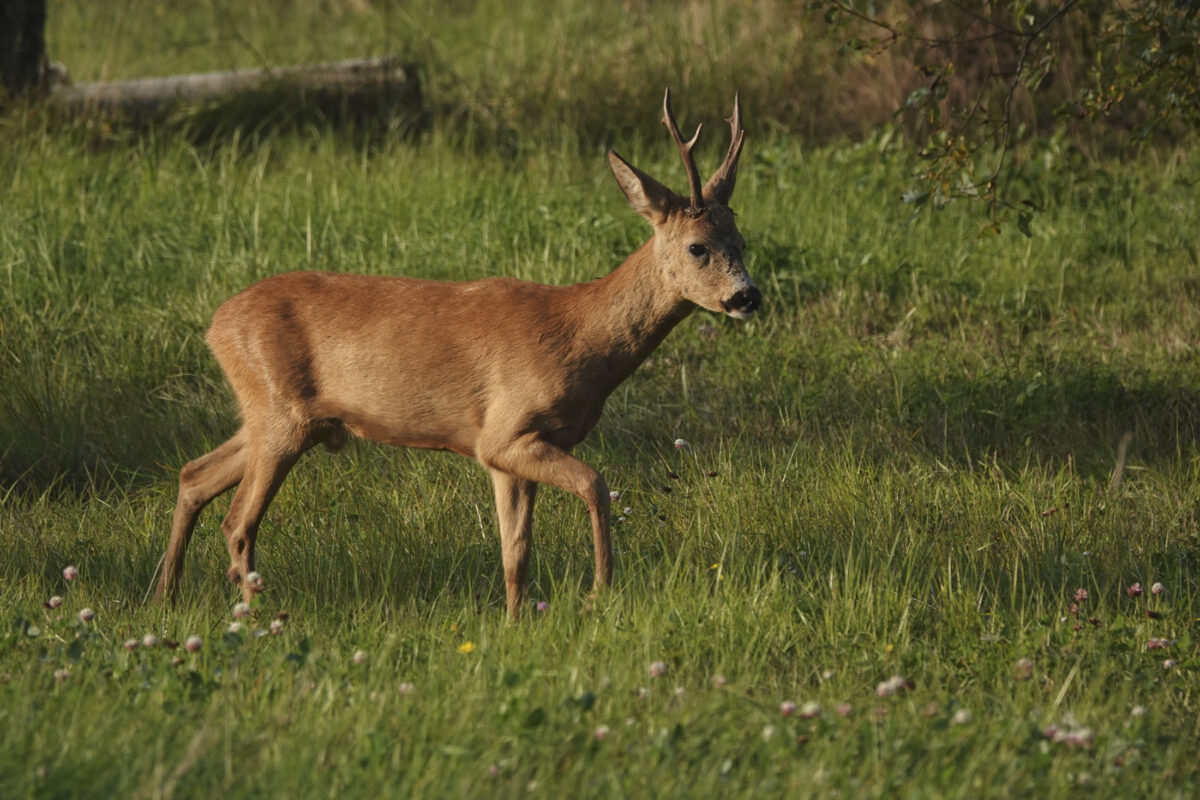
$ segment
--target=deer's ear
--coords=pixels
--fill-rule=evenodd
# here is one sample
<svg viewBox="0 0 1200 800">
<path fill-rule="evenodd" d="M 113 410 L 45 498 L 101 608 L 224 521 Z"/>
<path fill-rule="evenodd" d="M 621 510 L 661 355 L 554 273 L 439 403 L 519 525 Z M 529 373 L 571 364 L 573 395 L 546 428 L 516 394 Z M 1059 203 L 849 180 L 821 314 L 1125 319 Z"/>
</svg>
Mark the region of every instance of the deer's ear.
<svg viewBox="0 0 1200 800">
<path fill-rule="evenodd" d="M 665 222 L 670 212 L 680 201 L 673 192 L 650 176 L 628 163 L 614 151 L 610 150 L 607 155 L 613 174 L 633 209 L 648 220 L 653 225 L 657 226 Z"/>
</svg>

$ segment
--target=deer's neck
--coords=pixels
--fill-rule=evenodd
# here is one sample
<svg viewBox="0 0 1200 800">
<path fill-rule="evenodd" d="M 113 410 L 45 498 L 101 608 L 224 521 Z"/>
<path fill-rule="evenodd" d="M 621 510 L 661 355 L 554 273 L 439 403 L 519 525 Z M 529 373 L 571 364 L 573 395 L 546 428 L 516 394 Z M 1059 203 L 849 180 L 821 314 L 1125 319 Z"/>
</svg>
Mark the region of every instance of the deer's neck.
<svg viewBox="0 0 1200 800">
<path fill-rule="evenodd" d="M 654 257 L 654 241 L 653 237 L 631 255 L 621 266 L 603 278 L 573 287 L 570 304 L 571 314 L 576 321 L 574 335 L 577 367 L 590 372 L 598 387 L 607 394 L 636 369 L 676 325 L 696 307 L 665 281 Z"/>
</svg>

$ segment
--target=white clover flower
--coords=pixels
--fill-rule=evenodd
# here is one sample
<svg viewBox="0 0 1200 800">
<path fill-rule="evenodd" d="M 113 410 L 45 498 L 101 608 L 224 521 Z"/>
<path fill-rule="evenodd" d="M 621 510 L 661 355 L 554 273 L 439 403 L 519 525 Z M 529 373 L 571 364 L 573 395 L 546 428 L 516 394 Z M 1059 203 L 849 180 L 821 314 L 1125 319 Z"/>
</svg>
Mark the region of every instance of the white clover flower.
<svg viewBox="0 0 1200 800">
<path fill-rule="evenodd" d="M 902 676 L 893 676 L 887 680 L 879 683 L 876 688 L 876 695 L 879 697 L 888 697 L 907 688 L 907 682 Z"/>
</svg>

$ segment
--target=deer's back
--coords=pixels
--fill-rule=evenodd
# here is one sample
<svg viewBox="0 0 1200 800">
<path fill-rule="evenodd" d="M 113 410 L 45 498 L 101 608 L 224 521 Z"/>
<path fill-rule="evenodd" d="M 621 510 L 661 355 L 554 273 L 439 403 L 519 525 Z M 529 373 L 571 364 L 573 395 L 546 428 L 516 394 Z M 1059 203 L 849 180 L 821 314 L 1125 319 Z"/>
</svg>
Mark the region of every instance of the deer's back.
<svg viewBox="0 0 1200 800">
<path fill-rule="evenodd" d="M 391 444 L 438 448 L 473 454 L 477 435 L 486 425 L 502 416 L 519 426 L 521 417 L 570 412 L 569 392 L 556 359 L 570 333 L 562 329 L 556 310 L 564 289 L 508 279 L 493 279 L 460 283 L 391 277 L 305 272 L 274 276 L 258 282 L 219 306 L 206 339 L 230 381 L 248 423 L 257 415 L 281 416 L 301 427 L 334 422 L 363 437 Z"/>
</svg>

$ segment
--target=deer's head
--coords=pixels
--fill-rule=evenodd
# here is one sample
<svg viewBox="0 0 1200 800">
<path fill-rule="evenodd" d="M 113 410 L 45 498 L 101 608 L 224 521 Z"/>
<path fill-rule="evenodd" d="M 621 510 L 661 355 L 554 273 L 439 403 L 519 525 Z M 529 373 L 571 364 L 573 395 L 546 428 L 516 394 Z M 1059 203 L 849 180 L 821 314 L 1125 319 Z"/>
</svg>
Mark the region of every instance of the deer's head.
<svg viewBox="0 0 1200 800">
<path fill-rule="evenodd" d="M 692 152 L 699 138 L 700 126 L 690 141 L 683 141 L 670 106 L 669 88 L 664 97 L 664 122 L 678 147 L 687 170 L 690 197 L 678 195 L 610 150 L 608 156 L 613 173 L 634 210 L 647 219 L 655 229 L 654 243 L 656 260 L 669 283 L 686 299 L 706 309 L 741 319 L 746 318 L 761 305 L 761 293 L 745 269 L 742 258 L 744 243 L 728 204 L 734 188 L 738 161 L 744 137 L 739 98 L 735 95 L 733 116 L 727 120 L 732 128 L 732 140 L 723 164 L 702 187 Z"/>
</svg>

